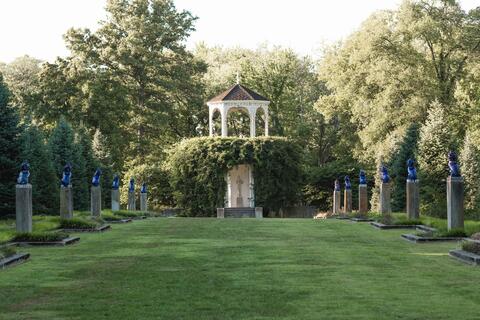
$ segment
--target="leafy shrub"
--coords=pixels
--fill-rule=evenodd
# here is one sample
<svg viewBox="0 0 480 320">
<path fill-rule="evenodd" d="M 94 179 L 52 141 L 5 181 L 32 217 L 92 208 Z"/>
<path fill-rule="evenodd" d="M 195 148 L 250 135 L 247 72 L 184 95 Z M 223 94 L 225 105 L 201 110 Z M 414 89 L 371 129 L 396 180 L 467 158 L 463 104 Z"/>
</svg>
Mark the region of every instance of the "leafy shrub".
<svg viewBox="0 0 480 320">
<path fill-rule="evenodd" d="M 61 232 L 34 232 L 32 233 L 17 233 L 12 240 L 14 242 L 51 242 L 60 241 L 66 238 L 68 238 L 69 235 L 65 233 Z"/>
<path fill-rule="evenodd" d="M 106 221 L 119 221 L 121 220 L 125 218 L 123 217 L 118 216 L 111 214 L 103 214 L 102 217 L 103 220 Z"/>
<path fill-rule="evenodd" d="M 480 240 L 480 232 L 476 232 L 478 233 L 474 233 L 473 236 L 472 234 L 470 238 L 476 240 Z"/>
<path fill-rule="evenodd" d="M 406 225 L 410 226 L 417 225 L 421 225 L 422 223 L 422 221 L 418 219 L 410 219 L 404 218 L 400 218 L 396 220 L 395 220 L 393 224 L 396 225 Z"/>
<path fill-rule="evenodd" d="M 60 228 L 63 229 L 95 229 L 98 225 L 99 224 L 93 221 L 89 221 L 82 219 L 77 218 L 73 218 L 71 219 L 62 219 L 60 222 Z"/>
<path fill-rule="evenodd" d="M 379 222 L 386 225 L 392 225 L 394 222 L 394 217 L 390 214 L 385 214 L 379 217 L 378 221 Z"/>
<path fill-rule="evenodd" d="M 479 255 L 480 255 L 480 243 L 468 241 L 466 241 L 462 243 L 462 250 L 473 253 Z"/>
<path fill-rule="evenodd" d="M 467 235 L 464 230 L 460 228 L 455 228 L 457 229 L 446 230 L 435 233 L 436 236 L 443 237 L 467 237 Z"/>
<path fill-rule="evenodd" d="M 178 206 L 184 208 L 184 213 L 189 216 L 213 216 L 217 207 L 223 207 L 226 187 L 225 176 L 228 170 L 239 164 L 251 164 L 253 167 L 255 183 L 255 205 L 276 211 L 282 207 L 296 204 L 300 198 L 300 191 L 303 175 L 301 168 L 302 151 L 297 145 L 285 138 L 275 137 L 241 138 L 202 137 L 184 140 L 170 150 L 167 164 L 176 201 Z"/>
<path fill-rule="evenodd" d="M 13 246 L 5 246 L 1 248 L 0 249 L 0 259 L 7 258 L 12 256 L 16 254 L 16 248 Z"/>
<path fill-rule="evenodd" d="M 131 211 L 119 210 L 121 211 L 116 211 L 115 210 L 114 215 L 122 218 L 130 218 L 144 216 L 145 214 L 144 212 L 140 211 Z"/>
</svg>

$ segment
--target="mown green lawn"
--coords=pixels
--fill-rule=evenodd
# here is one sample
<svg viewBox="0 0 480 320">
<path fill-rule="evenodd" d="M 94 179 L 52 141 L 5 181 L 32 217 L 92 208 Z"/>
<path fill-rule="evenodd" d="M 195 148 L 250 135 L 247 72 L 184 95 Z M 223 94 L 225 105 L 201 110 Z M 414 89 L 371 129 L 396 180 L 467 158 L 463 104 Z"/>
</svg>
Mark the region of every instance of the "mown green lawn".
<svg viewBox="0 0 480 320">
<path fill-rule="evenodd" d="M 112 231 L 102 234 L 82 234 L 80 243 L 71 247 L 27 248 L 32 255 L 31 261 L 16 267 L 0 271 L 0 319 L 7 319 L 480 319 L 480 296 L 478 292 L 480 269 L 461 264 L 446 255 L 457 244 L 411 244 L 399 238 L 402 231 L 379 231 L 368 225 L 335 220 L 285 219 L 228 219 L 158 218 L 114 226 Z"/>
</svg>

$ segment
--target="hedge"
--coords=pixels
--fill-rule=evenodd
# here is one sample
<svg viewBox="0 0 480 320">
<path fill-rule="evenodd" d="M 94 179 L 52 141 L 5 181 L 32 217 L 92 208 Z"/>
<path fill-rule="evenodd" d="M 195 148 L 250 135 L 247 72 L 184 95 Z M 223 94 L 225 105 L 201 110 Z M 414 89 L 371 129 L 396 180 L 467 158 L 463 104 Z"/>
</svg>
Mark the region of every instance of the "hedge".
<svg viewBox="0 0 480 320">
<path fill-rule="evenodd" d="M 167 169 L 169 173 L 174 196 L 178 206 L 184 209 L 184 214 L 188 216 L 214 216 L 216 207 L 224 207 L 226 185 L 225 176 L 230 169 L 239 164 L 251 164 L 253 167 L 255 183 L 255 201 L 256 205 L 275 211 L 284 206 L 290 206 L 296 204 L 299 198 L 301 186 L 303 179 L 301 160 L 303 158 L 301 149 L 288 139 L 279 137 L 238 138 L 230 137 L 201 137 L 181 141 L 170 150 L 167 162 Z"/>
</svg>

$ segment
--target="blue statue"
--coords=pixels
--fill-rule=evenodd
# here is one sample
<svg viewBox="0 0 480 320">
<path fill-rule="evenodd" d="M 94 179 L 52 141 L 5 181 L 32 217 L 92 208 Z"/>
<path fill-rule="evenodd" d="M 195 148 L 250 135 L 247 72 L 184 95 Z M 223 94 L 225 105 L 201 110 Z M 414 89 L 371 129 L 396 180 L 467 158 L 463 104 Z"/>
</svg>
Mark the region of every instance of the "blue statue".
<svg viewBox="0 0 480 320">
<path fill-rule="evenodd" d="M 143 183 L 141 189 L 141 191 L 139 192 L 143 193 L 147 193 L 147 187 L 146 183 Z"/>
<path fill-rule="evenodd" d="M 347 190 L 351 190 L 351 184 L 349 176 L 347 174 L 347 177 L 346 175 L 344 179 L 345 183 L 345 189 Z"/>
<path fill-rule="evenodd" d="M 61 182 L 61 183 L 64 187 L 68 187 L 70 184 L 71 177 L 72 173 L 72 168 L 70 163 L 67 163 L 64 168 L 62 177 Z"/>
<path fill-rule="evenodd" d="M 414 160 L 412 159 L 408 159 L 407 164 L 408 170 L 407 168 L 408 172 L 407 180 L 414 181 L 418 180 L 417 179 L 417 174 L 416 169 L 414 165 Z"/>
<path fill-rule="evenodd" d="M 388 175 L 388 171 L 386 167 L 382 165 L 381 170 L 381 179 L 383 183 L 387 183 L 390 182 L 390 176 Z"/>
<path fill-rule="evenodd" d="M 130 180 L 129 187 L 129 192 L 135 192 L 135 181 L 132 177 Z"/>
<path fill-rule="evenodd" d="M 457 156 L 455 152 L 454 151 L 450 151 L 448 155 L 448 159 L 449 159 L 448 165 L 450 170 L 450 176 L 453 177 L 459 177 L 461 176 L 458 164 L 457 163 Z"/>
<path fill-rule="evenodd" d="M 113 181 L 112 186 L 112 190 L 118 190 L 119 188 L 119 176 L 117 175 L 115 175 Z"/>
<path fill-rule="evenodd" d="M 22 164 L 21 167 L 21 171 L 17 180 L 17 183 L 23 185 L 29 184 L 28 183 L 28 179 L 30 175 L 29 169 L 29 165 L 28 161 L 25 160 Z"/>
<path fill-rule="evenodd" d="M 341 190 L 340 185 L 340 183 L 338 179 L 336 179 L 335 182 L 334 187 L 334 191 L 339 191 Z"/>
<path fill-rule="evenodd" d="M 92 186 L 99 186 L 100 182 L 100 177 L 102 173 L 100 169 L 98 168 L 97 168 L 94 175 L 92 179 Z"/>
<path fill-rule="evenodd" d="M 359 179 L 359 184 L 361 185 L 365 185 L 367 184 L 366 175 L 364 170 L 360 170 Z"/>
</svg>

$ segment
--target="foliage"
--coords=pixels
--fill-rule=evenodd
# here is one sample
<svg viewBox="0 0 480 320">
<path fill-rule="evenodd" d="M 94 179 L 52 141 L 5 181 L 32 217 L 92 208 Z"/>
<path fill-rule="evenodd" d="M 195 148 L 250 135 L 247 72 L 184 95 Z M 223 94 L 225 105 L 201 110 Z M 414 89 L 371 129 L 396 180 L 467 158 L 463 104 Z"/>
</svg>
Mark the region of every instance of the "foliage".
<svg viewBox="0 0 480 320">
<path fill-rule="evenodd" d="M 390 166 L 391 169 L 390 174 L 392 179 L 396 181 L 393 188 L 391 196 L 392 202 L 392 210 L 396 212 L 405 210 L 406 202 L 406 186 L 405 182 L 407 177 L 407 166 L 406 164 L 408 159 L 415 159 L 415 155 L 417 150 L 417 145 L 419 133 L 419 125 L 415 123 L 409 126 L 402 141 L 400 143 L 398 149 L 394 154 L 392 158 L 392 162 Z"/>
<path fill-rule="evenodd" d="M 448 125 L 443 106 L 436 102 L 430 108 L 427 120 L 425 124 L 421 129 L 418 150 L 418 156 L 419 178 L 422 184 L 420 191 L 422 202 L 420 208 L 422 213 L 435 216 L 446 217 L 446 185 L 445 180 L 448 175 L 448 162 L 447 155 L 450 150 L 456 150 L 455 137 Z"/>
<path fill-rule="evenodd" d="M 60 222 L 59 228 L 62 229 L 95 229 L 98 225 L 97 223 L 92 221 L 88 221 L 84 219 L 78 218 L 74 218 L 70 219 L 61 219 Z"/>
<path fill-rule="evenodd" d="M 235 138 L 204 137 L 185 140 L 181 142 L 170 151 L 168 162 L 168 168 L 175 198 L 179 207 L 184 208 L 187 216 L 213 216 L 216 207 L 224 207 L 226 185 L 225 176 L 228 170 L 239 164 L 251 164 L 253 167 L 255 183 L 255 204 L 275 211 L 284 206 L 293 205 L 298 201 L 300 188 L 302 180 L 301 161 L 301 151 L 295 144 L 285 138 L 273 137 L 249 138 L 251 139 Z"/>
<path fill-rule="evenodd" d="M 20 132 L 18 115 L 15 110 L 8 105 L 9 101 L 10 93 L 3 80 L 2 74 L 0 73 L 0 154 L 0 215 L 15 214 L 15 183 L 20 167 L 19 159 L 18 136 Z"/>
<path fill-rule="evenodd" d="M 107 137 L 101 133 L 101 131 L 97 129 L 94 134 L 92 143 L 93 153 L 95 160 L 102 171 L 101 185 L 102 191 L 102 200 L 103 204 L 102 207 L 106 208 L 110 206 L 111 200 L 111 188 L 114 174 L 113 169 L 114 166 Z"/>
<path fill-rule="evenodd" d="M 28 160 L 30 167 L 30 175 L 29 180 L 32 185 L 32 204 L 34 214 L 54 214 L 58 212 L 58 182 L 53 163 L 50 147 L 46 142 L 42 132 L 36 125 L 28 125 L 21 134 L 19 141 L 21 150 L 20 157 L 21 160 Z"/>
<path fill-rule="evenodd" d="M 465 241 L 463 242 L 462 243 L 462 250 L 479 255 L 480 255 L 480 243 L 471 241 Z"/>
<path fill-rule="evenodd" d="M 17 233 L 12 240 L 12 242 L 52 242 L 61 241 L 67 238 L 68 238 L 69 235 L 65 233 L 61 232 L 33 232 L 31 233 Z"/>
<path fill-rule="evenodd" d="M 437 232 L 434 232 L 434 236 L 445 237 L 467 237 L 467 234 L 463 228 L 453 228 L 455 229 L 447 230 L 441 230 Z"/>
<path fill-rule="evenodd" d="M 13 246 L 3 246 L 1 247 L 0 248 L 0 260 L 6 258 L 8 258 L 15 255 L 17 252 L 15 247 Z"/>
<path fill-rule="evenodd" d="M 465 193 L 465 209 L 469 211 L 478 211 L 480 208 L 480 188 L 479 184 L 480 180 L 480 149 L 476 143 L 479 137 L 477 132 L 467 131 L 459 158 L 462 176 L 464 177 Z M 477 134 L 477 138 L 473 136 Z"/>
</svg>

